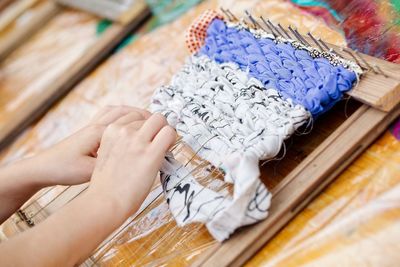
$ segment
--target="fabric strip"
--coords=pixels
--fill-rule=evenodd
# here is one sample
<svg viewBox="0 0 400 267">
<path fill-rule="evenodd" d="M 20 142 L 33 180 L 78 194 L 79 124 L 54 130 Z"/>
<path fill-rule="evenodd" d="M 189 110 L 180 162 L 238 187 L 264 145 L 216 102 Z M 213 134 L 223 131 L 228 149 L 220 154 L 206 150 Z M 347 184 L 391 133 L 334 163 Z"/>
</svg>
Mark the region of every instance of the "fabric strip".
<svg viewBox="0 0 400 267">
<path fill-rule="evenodd" d="M 311 115 L 300 105 L 295 105 L 289 100 L 284 100 L 276 90 L 264 88 L 261 82 L 241 71 L 237 65 L 232 63 L 219 64 L 205 56 L 192 56 L 182 69 L 173 78 L 170 85 L 159 88 L 153 97 L 151 108 L 153 112 L 159 112 L 165 115 L 168 121 L 177 131 L 188 145 L 200 156 L 225 172 L 225 181 L 234 185 L 233 195 L 229 198 L 224 197 L 216 192 L 204 188 L 176 162 L 170 158 L 162 168 L 162 179 L 171 210 L 179 225 L 184 225 L 191 222 L 203 222 L 214 237 L 220 241 L 226 239 L 236 228 L 262 220 L 267 216 L 270 199 L 268 191 L 259 179 L 259 160 L 274 158 L 279 152 L 284 140 L 290 136 L 302 125 L 308 121 Z"/>
<path fill-rule="evenodd" d="M 223 19 L 223 17 L 215 11 L 213 10 L 208 10 L 203 13 L 191 24 L 186 33 L 186 43 L 188 48 L 191 53 L 194 53 L 198 51 L 204 44 L 206 36 L 206 33 L 209 26 L 212 21 L 217 18 L 219 19 Z"/>
<path fill-rule="evenodd" d="M 330 54 L 319 54 L 314 50 L 297 49 L 292 43 L 279 42 L 260 31 L 255 35 L 246 28 L 228 27 L 224 21 L 215 18 L 208 28 L 204 46 L 199 51 L 199 55 L 206 55 L 219 63 L 232 62 L 238 64 L 241 70 L 258 79 L 267 88 L 273 88 L 279 91 L 285 99 L 291 99 L 294 103 L 302 105 L 316 117 L 330 109 L 334 104 L 342 98 L 343 94 L 352 88 L 357 76 L 355 72 L 347 68 Z"/>
</svg>

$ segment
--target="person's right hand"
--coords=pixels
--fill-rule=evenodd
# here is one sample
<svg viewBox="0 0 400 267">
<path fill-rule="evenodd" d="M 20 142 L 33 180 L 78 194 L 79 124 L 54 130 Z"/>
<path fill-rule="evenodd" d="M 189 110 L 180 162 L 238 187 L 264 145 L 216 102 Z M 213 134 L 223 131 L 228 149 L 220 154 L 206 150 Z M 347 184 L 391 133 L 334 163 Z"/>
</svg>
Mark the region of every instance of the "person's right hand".
<svg viewBox="0 0 400 267">
<path fill-rule="evenodd" d="M 157 114 L 153 114 L 146 120 L 136 112 L 132 112 L 122 117 L 107 127 L 102 137 L 95 168 L 92 177 L 90 186 L 88 191 L 93 193 L 107 201 L 112 201 L 117 204 L 118 208 L 122 209 L 123 215 L 125 218 L 138 209 L 148 194 L 153 184 L 166 153 L 176 139 L 176 133 L 174 129 L 169 126 L 164 116 Z"/>
</svg>

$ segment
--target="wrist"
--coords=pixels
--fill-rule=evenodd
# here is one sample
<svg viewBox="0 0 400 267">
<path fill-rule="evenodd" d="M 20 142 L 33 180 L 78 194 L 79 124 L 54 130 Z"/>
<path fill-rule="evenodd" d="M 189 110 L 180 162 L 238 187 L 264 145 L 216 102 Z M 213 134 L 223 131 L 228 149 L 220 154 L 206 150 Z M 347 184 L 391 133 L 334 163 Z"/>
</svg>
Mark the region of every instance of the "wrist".
<svg viewBox="0 0 400 267">
<path fill-rule="evenodd" d="M 46 168 L 46 164 L 37 161 L 37 157 L 36 156 L 24 159 L 23 159 L 9 166 L 11 167 L 16 176 L 20 177 L 25 183 L 33 188 L 42 189 L 42 188 L 54 185 L 48 178 L 49 174 Z"/>
<path fill-rule="evenodd" d="M 127 207 L 126 203 L 122 202 L 122 198 L 116 196 L 112 192 L 99 189 L 91 185 L 90 185 L 85 195 L 86 198 L 90 199 L 89 203 L 90 202 L 96 203 L 97 207 L 101 207 L 102 211 L 106 213 L 111 215 L 114 219 L 118 221 L 117 223 L 122 223 L 125 219 L 129 217 L 130 211 Z"/>
<path fill-rule="evenodd" d="M 3 182 L 4 188 L 14 188 L 17 190 L 12 190 L 9 192 L 13 192 L 13 198 L 19 199 L 21 193 L 22 198 L 23 197 L 28 194 L 28 195 L 32 195 L 41 189 L 47 186 L 38 176 L 35 172 L 36 172 L 27 159 L 26 159 L 10 164 L 6 166 L 2 167 L 0 174 L 0 178 Z"/>
</svg>

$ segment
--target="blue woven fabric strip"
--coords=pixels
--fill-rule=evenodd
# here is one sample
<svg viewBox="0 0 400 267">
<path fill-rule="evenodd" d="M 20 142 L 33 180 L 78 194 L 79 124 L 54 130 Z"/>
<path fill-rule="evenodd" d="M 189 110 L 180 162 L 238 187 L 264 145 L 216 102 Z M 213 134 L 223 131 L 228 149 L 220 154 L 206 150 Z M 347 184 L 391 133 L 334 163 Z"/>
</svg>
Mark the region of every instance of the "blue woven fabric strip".
<svg viewBox="0 0 400 267">
<path fill-rule="evenodd" d="M 198 53 L 207 56 L 219 63 L 233 62 L 239 65 L 240 69 L 247 72 L 252 76 L 260 80 L 266 88 L 273 88 L 279 91 L 285 99 L 290 98 L 295 103 L 302 105 L 311 112 L 314 118 L 330 109 L 334 104 L 342 98 L 344 92 L 350 90 L 357 78 L 356 74 L 352 71 L 341 66 L 334 66 L 325 58 L 315 58 L 311 57 L 308 51 L 301 49 L 295 49 L 290 43 L 275 43 L 273 39 L 263 38 L 257 38 L 251 33 L 245 29 L 238 30 L 237 28 L 229 27 L 221 20 L 215 19 L 210 25 L 207 31 L 207 36 L 204 45 Z"/>
</svg>

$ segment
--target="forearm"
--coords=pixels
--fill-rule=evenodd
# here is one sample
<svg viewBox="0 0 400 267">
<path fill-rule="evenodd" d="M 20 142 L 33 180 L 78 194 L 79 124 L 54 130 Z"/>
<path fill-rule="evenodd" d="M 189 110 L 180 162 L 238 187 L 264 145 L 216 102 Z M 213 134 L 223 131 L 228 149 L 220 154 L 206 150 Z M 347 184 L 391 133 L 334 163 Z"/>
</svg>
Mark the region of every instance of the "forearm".
<svg viewBox="0 0 400 267">
<path fill-rule="evenodd" d="M 0 224 L 6 220 L 10 216 L 40 189 L 48 185 L 41 177 L 40 170 L 36 167 L 30 165 L 35 165 L 29 161 L 31 160 L 22 160 L 22 161 L 0 168 Z"/>
<path fill-rule="evenodd" d="M 87 192 L 68 204 L 59 211 L 40 224 L 16 237 L 11 239 L 0 246 L 0 256 L 4 261 L 5 265 L 14 266 L 73 266 L 85 260 L 95 248 L 125 220 L 128 215 L 127 211 L 118 205 L 116 201 L 113 201 L 100 195 Z M 24 258 L 19 256 L 24 254 Z"/>
</svg>

